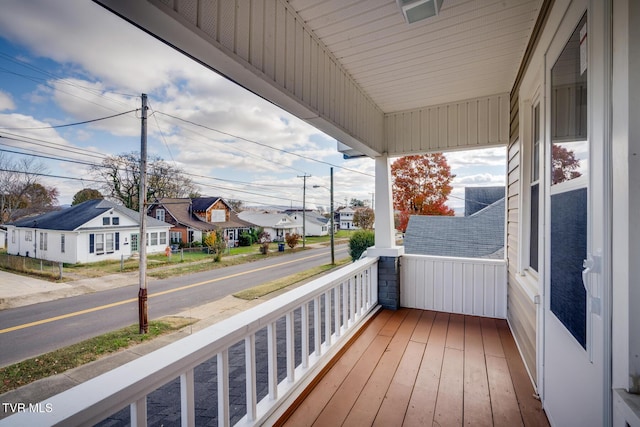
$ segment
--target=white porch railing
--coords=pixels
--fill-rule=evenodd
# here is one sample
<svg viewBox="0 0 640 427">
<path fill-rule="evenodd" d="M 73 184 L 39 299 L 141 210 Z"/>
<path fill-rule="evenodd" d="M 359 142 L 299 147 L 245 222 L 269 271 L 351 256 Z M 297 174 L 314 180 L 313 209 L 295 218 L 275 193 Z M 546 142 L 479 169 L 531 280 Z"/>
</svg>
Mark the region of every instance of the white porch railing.
<svg viewBox="0 0 640 427">
<path fill-rule="evenodd" d="M 401 306 L 405 307 L 481 316 L 499 318 L 507 318 L 507 265 L 505 260 L 499 260 L 475 258 L 461 258 L 404 254 L 401 259 Z"/>
<path fill-rule="evenodd" d="M 377 307 L 377 258 L 368 258 L 350 265 L 171 344 L 57 395 L 31 408 L 41 407 L 51 409 L 46 411 L 24 411 L 0 421 L 0 425 L 93 425 L 130 406 L 130 425 L 144 427 L 147 423 L 147 396 L 164 385 L 179 379 L 181 424 L 188 427 L 195 424 L 196 402 L 204 398 L 196 393 L 194 369 L 206 361 L 215 360 L 217 374 L 207 392 L 208 397 L 215 388 L 217 396 L 217 420 L 219 426 L 229 426 L 232 420 L 231 408 L 239 406 L 230 401 L 230 349 L 240 342 L 244 349 L 245 402 L 246 410 L 241 418 L 236 413 L 237 425 L 254 425 L 275 420 L 300 393 Z M 265 366 L 266 357 L 268 388 L 265 396 L 259 401 L 258 383 L 256 365 Z M 284 345 L 278 345 L 276 324 L 284 324 Z M 256 352 L 256 335 L 266 339 L 266 351 Z M 207 400 L 207 409 L 216 404 L 216 399 Z M 285 373 L 277 359 L 285 361 Z"/>
</svg>

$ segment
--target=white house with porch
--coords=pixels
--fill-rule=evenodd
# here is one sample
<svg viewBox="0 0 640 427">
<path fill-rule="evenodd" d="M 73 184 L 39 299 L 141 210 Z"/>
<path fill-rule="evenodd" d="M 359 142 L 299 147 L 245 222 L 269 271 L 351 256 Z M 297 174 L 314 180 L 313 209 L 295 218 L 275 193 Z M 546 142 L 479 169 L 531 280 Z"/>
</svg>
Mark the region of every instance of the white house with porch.
<svg viewBox="0 0 640 427">
<path fill-rule="evenodd" d="M 107 200 L 95 199 L 64 209 L 33 217 L 28 217 L 6 225 L 8 236 L 7 254 L 73 264 L 126 258 L 139 251 L 139 213 Z M 148 217 L 147 222 L 147 253 L 162 253 L 167 249 L 170 224 Z"/>
<path fill-rule="evenodd" d="M 514 423 L 523 424 L 533 409 L 543 416 L 530 424 L 562 426 L 640 426 L 640 214 L 640 11 L 640 2 L 633 0 L 502 0 L 498 1 L 292 0 L 225 1 L 193 0 L 96 0 L 99 4 L 221 74 L 287 110 L 350 147 L 349 154 L 375 158 L 376 245 L 369 257 L 133 362 L 48 400 L 57 410 L 52 414 L 24 413 L 0 423 L 95 423 L 124 407 L 130 407 L 132 424 L 145 425 L 147 398 L 170 379 L 180 377 L 182 425 L 194 425 L 197 400 L 193 374 L 201 360 L 217 358 L 217 415 L 219 425 L 230 425 L 229 347 L 240 340 L 246 356 L 246 409 L 240 425 L 286 423 L 299 408 L 319 423 L 339 414 L 334 410 L 313 412 L 303 395 L 331 408 L 331 392 L 314 393 L 328 364 L 351 344 L 352 333 L 366 336 L 372 324 L 389 310 L 426 309 L 436 338 L 447 347 L 436 355 L 423 347 L 428 331 L 422 328 L 410 343 L 400 338 L 388 343 L 386 359 L 403 360 L 398 376 L 372 376 L 379 387 L 335 397 L 350 410 L 337 423 L 420 419 L 429 424 L 449 415 L 456 426 L 481 416 L 487 425 L 504 421 L 502 406 L 513 402 Z M 410 154 L 498 146 L 507 150 L 506 260 L 484 260 L 406 255 L 395 245 L 389 159 Z M 279 378 L 275 322 L 286 319 L 286 378 Z M 255 357 L 268 357 L 268 393 L 257 393 Z M 458 313 L 481 317 L 482 326 L 504 318 L 509 326 L 477 337 L 476 317 L 458 318 Z M 409 351 L 420 366 L 443 367 L 428 378 L 401 356 Z M 264 327 L 269 340 L 266 352 L 256 352 L 255 337 Z M 456 319 L 452 335 L 437 325 L 441 315 Z M 465 380 L 466 362 L 489 382 Z M 355 384 L 345 374 L 333 376 L 338 390 Z M 503 357 L 513 336 L 518 361 Z M 521 370 L 527 380 L 494 383 Z M 315 343 L 313 351 L 305 344 L 297 360 L 292 342 Z M 481 359 L 466 358 L 478 346 L 486 351 Z M 294 314 L 301 316 L 300 328 L 294 328 Z M 465 406 L 473 395 L 476 409 Z M 410 387 L 401 387 L 412 372 Z M 527 403 L 533 393 L 540 402 Z"/>
</svg>

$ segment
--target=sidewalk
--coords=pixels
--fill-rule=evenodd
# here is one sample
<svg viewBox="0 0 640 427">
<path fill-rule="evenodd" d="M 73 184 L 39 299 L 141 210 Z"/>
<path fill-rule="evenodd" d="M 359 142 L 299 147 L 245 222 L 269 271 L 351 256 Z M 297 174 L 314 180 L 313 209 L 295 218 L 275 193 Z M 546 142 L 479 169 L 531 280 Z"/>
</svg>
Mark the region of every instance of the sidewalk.
<svg viewBox="0 0 640 427">
<path fill-rule="evenodd" d="M 138 282 L 138 272 L 122 273 L 61 283 L 56 283 L 0 270 L 0 310 L 19 307 L 57 299 L 101 291 L 134 284 Z"/>
</svg>

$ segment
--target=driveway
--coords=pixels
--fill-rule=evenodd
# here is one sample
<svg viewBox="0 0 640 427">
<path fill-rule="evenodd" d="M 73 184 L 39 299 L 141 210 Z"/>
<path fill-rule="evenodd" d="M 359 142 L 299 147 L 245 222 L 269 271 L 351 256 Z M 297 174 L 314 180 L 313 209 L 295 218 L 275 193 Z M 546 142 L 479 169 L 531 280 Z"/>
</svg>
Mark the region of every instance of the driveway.
<svg viewBox="0 0 640 427">
<path fill-rule="evenodd" d="M 73 288 L 68 284 L 51 282 L 44 280 L 16 274 L 0 270 L 0 308 L 9 299 L 25 297 L 31 295 L 44 293 L 52 291 L 58 291 Z"/>
</svg>

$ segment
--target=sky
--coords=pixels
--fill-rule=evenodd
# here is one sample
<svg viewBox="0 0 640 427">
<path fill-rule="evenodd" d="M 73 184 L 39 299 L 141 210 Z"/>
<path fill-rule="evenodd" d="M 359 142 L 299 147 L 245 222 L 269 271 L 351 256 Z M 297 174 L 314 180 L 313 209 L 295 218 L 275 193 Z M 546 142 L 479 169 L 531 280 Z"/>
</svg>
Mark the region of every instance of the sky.
<svg viewBox="0 0 640 427">
<path fill-rule="evenodd" d="M 329 167 L 334 165 L 335 207 L 353 198 L 370 201 L 374 190 L 374 161 L 367 158 L 345 160 L 336 148 L 336 140 L 188 58 L 88 0 L 3 0 L 0 22 L 0 154 L 15 160 L 32 156 L 45 165 L 49 176 L 42 177 L 42 183 L 59 189 L 59 204 L 70 204 L 74 194 L 84 188 L 100 188 L 89 172 L 89 165 L 99 163 L 105 156 L 140 151 L 140 117 L 141 93 L 149 95 L 148 150 L 150 156 L 158 156 L 189 173 L 203 195 L 242 200 L 245 205 L 302 206 L 303 175 L 307 175 L 306 201 L 309 207 L 326 207 L 329 203 Z M 463 212 L 465 186 L 505 185 L 505 148 L 493 148 L 466 152 L 454 152 L 445 154 L 455 176 L 448 204 L 459 213 Z"/>
</svg>

